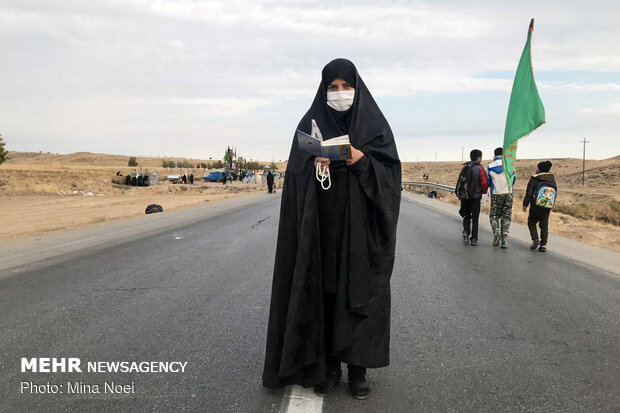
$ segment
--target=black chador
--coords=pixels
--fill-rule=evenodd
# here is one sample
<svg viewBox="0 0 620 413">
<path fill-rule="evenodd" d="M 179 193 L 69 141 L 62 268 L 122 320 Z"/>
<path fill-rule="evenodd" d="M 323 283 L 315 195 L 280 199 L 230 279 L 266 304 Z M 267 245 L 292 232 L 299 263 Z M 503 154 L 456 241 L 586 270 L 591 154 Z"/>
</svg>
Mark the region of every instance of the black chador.
<svg viewBox="0 0 620 413">
<path fill-rule="evenodd" d="M 275 388 L 290 384 L 312 385 L 325 382 L 327 365 L 333 359 L 364 368 L 377 368 L 389 365 L 390 317 L 390 279 L 393 267 L 401 184 L 401 167 L 391 129 L 353 64 L 349 60 L 338 59 L 331 62 L 323 69 L 322 80 L 311 107 L 299 123 L 298 129 L 310 134 L 314 118 L 325 140 L 348 133 L 352 146 L 365 155 L 350 167 L 340 160 L 330 164 L 331 186 L 325 191 L 315 177 L 314 156 L 300 149 L 295 137 L 290 151 L 282 196 L 263 378 L 263 386 Z M 337 111 L 327 105 L 327 88 L 336 77 L 345 80 L 355 88 L 353 103 L 347 111 Z"/>
<path fill-rule="evenodd" d="M 266 178 L 267 178 L 267 180 L 268 192 L 271 193 L 273 192 L 274 178 L 274 176 L 271 171 L 269 171 Z"/>
</svg>

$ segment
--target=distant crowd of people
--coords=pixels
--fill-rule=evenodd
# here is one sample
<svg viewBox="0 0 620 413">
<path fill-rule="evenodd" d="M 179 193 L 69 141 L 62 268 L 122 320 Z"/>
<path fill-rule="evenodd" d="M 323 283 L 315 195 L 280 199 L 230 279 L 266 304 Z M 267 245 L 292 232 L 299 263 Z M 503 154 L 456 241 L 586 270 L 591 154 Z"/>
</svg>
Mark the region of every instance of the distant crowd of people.
<svg viewBox="0 0 620 413">
<path fill-rule="evenodd" d="M 223 174 L 226 176 L 226 181 L 239 181 L 244 183 L 248 183 L 249 181 L 254 175 L 251 171 L 247 170 L 241 170 L 237 172 L 235 171 L 230 171 Z"/>
<path fill-rule="evenodd" d="M 239 181 L 244 183 L 257 184 L 261 185 L 265 183 L 267 184 L 268 193 L 275 193 L 275 188 L 282 184 L 283 175 L 279 173 L 275 173 L 270 170 L 266 170 L 261 173 L 254 173 L 251 171 L 242 170 L 238 172 L 233 171 L 213 172 L 219 174 L 210 180 L 216 180 L 224 185 L 225 185 L 230 181 Z M 206 174 L 205 179 L 206 181 Z"/>
<path fill-rule="evenodd" d="M 188 184 L 193 184 L 195 178 L 193 173 L 191 173 L 188 175 L 184 173 L 185 174 L 182 174 L 179 180 L 181 183 L 185 184 L 190 183 Z"/>
<path fill-rule="evenodd" d="M 157 184 L 157 173 L 152 173 L 140 171 L 139 172 L 135 171 L 127 175 L 123 178 L 121 171 L 117 171 L 116 174 L 117 178 L 116 183 L 122 183 L 128 186 L 148 186 Z"/>
<path fill-rule="evenodd" d="M 461 202 L 459 213 L 463 220 L 463 228 L 462 237 L 464 243 L 474 246 L 478 245 L 478 229 L 481 200 L 482 196 L 490 190 L 491 202 L 489 218 L 493 233 L 493 247 L 508 248 L 507 239 L 511 222 L 513 199 L 514 177 L 510 184 L 504 172 L 502 161 L 503 148 L 496 148 L 494 152 L 494 159 L 488 166 L 486 172 L 482 164 L 482 151 L 475 149 L 470 152 L 470 161 L 463 164 L 461 168 L 455 191 Z M 536 173 L 530 177 L 522 205 L 524 212 L 529 208 L 529 213 L 527 223 L 532 241 L 530 249 L 545 252 L 548 240 L 549 217 L 557 196 L 557 186 L 554 175 L 550 171 L 553 163 L 549 160 L 538 163 Z M 541 227 L 539 235 L 537 226 Z"/>
</svg>

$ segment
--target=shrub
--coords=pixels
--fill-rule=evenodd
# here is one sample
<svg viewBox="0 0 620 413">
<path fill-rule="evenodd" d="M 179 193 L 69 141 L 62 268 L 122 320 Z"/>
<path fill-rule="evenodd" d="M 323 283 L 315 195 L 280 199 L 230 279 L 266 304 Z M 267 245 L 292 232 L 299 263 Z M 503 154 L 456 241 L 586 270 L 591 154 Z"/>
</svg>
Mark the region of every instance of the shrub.
<svg viewBox="0 0 620 413">
<path fill-rule="evenodd" d="M 4 163 L 7 159 L 9 159 L 8 155 L 8 151 L 5 150 L 5 143 L 3 139 L 0 134 L 0 164 Z"/>
</svg>

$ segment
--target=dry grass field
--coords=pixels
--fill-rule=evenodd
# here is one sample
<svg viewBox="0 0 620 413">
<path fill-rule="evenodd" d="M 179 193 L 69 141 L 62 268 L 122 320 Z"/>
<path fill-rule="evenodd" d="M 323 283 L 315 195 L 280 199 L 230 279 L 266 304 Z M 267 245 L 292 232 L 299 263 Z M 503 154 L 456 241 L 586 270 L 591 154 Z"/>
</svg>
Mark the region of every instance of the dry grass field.
<svg viewBox="0 0 620 413">
<path fill-rule="evenodd" d="M 553 166 L 551 172 L 555 174 L 558 187 L 558 202 L 551 216 L 550 232 L 604 248 L 620 253 L 620 156 L 604 160 L 590 160 L 586 161 L 585 185 L 582 185 L 582 161 L 578 159 L 551 159 Z M 423 181 L 423 174 L 429 174 L 429 181 L 455 186 L 461 162 L 410 162 L 403 164 L 403 181 Z M 528 179 L 535 172 L 537 163 L 541 160 L 518 160 L 517 165 L 517 180 L 515 186 L 515 202 L 513 210 L 513 222 L 526 223 L 527 213 L 523 212 L 521 207 Z M 442 193 L 440 197 L 442 201 L 458 204 L 458 199 L 452 194 Z M 488 214 L 489 201 L 484 209 Z M 489 161 L 483 161 L 484 166 L 488 165 Z"/>
<path fill-rule="evenodd" d="M 162 158 L 139 158 L 139 168 L 127 167 L 128 157 L 122 156 L 82 153 L 62 155 L 11 152 L 9 160 L 0 167 L 0 240 L 61 229 L 70 228 L 143 214 L 147 205 L 155 203 L 163 206 L 164 211 L 235 197 L 254 192 L 266 190 L 266 187 L 232 182 L 225 186 L 220 183 L 205 183 L 202 179 L 204 171 L 200 169 L 188 169 L 188 173 L 194 173 L 196 180 L 193 185 L 173 184 L 164 180 L 154 187 L 130 187 L 111 183 L 118 170 L 123 176 L 136 170 L 157 171 L 160 177 L 179 172 L 161 168 Z M 196 165 L 201 160 L 187 160 Z"/>
<path fill-rule="evenodd" d="M 195 185 L 174 185 L 164 181 L 154 187 L 127 187 L 111 183 L 118 170 L 125 175 L 135 170 L 156 171 L 161 176 L 179 172 L 161 168 L 163 158 L 138 158 L 139 168 L 127 167 L 128 156 L 81 153 L 64 155 L 11 152 L 9 160 L 0 167 L 0 240 L 9 238 L 90 224 L 142 214 L 147 204 L 158 203 L 166 210 L 194 205 L 265 190 L 263 186 L 234 183 L 226 185 L 201 182 L 203 169 L 187 169 L 197 177 Z M 581 184 L 581 159 L 551 159 L 554 164 L 552 171 L 556 176 L 559 189 L 558 203 L 552 214 L 550 231 L 583 242 L 620 252 L 620 157 L 586 163 L 585 185 Z M 454 185 L 461 162 L 403 162 L 403 181 L 421 181 L 425 173 L 429 175 L 429 181 Z M 515 222 L 526 223 L 526 215 L 520 207 L 528 178 L 535 171 L 538 160 L 519 160 L 517 164 L 518 175 L 515 190 L 515 206 L 512 217 Z M 440 193 L 442 201 L 458 204 L 455 195 Z M 186 159 L 192 164 L 210 161 L 197 159 Z M 287 164 L 278 162 L 279 169 L 284 170 Z"/>
</svg>

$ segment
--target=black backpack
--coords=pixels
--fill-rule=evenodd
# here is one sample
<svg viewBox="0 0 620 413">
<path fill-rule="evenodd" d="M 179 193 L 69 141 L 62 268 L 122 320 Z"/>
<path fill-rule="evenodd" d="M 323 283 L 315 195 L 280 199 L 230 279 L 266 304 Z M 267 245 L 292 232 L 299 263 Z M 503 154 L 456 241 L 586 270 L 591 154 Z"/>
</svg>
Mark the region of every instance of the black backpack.
<svg viewBox="0 0 620 413">
<path fill-rule="evenodd" d="M 479 191 L 480 183 L 476 175 L 479 174 L 478 164 L 474 163 L 467 163 L 460 173 L 456 184 L 455 191 L 456 196 L 460 199 L 463 200 L 474 198 Z"/>
<path fill-rule="evenodd" d="M 155 204 L 150 204 L 152 205 L 148 205 L 145 211 L 145 214 L 149 214 L 163 212 L 163 208 L 161 205 Z"/>
</svg>

